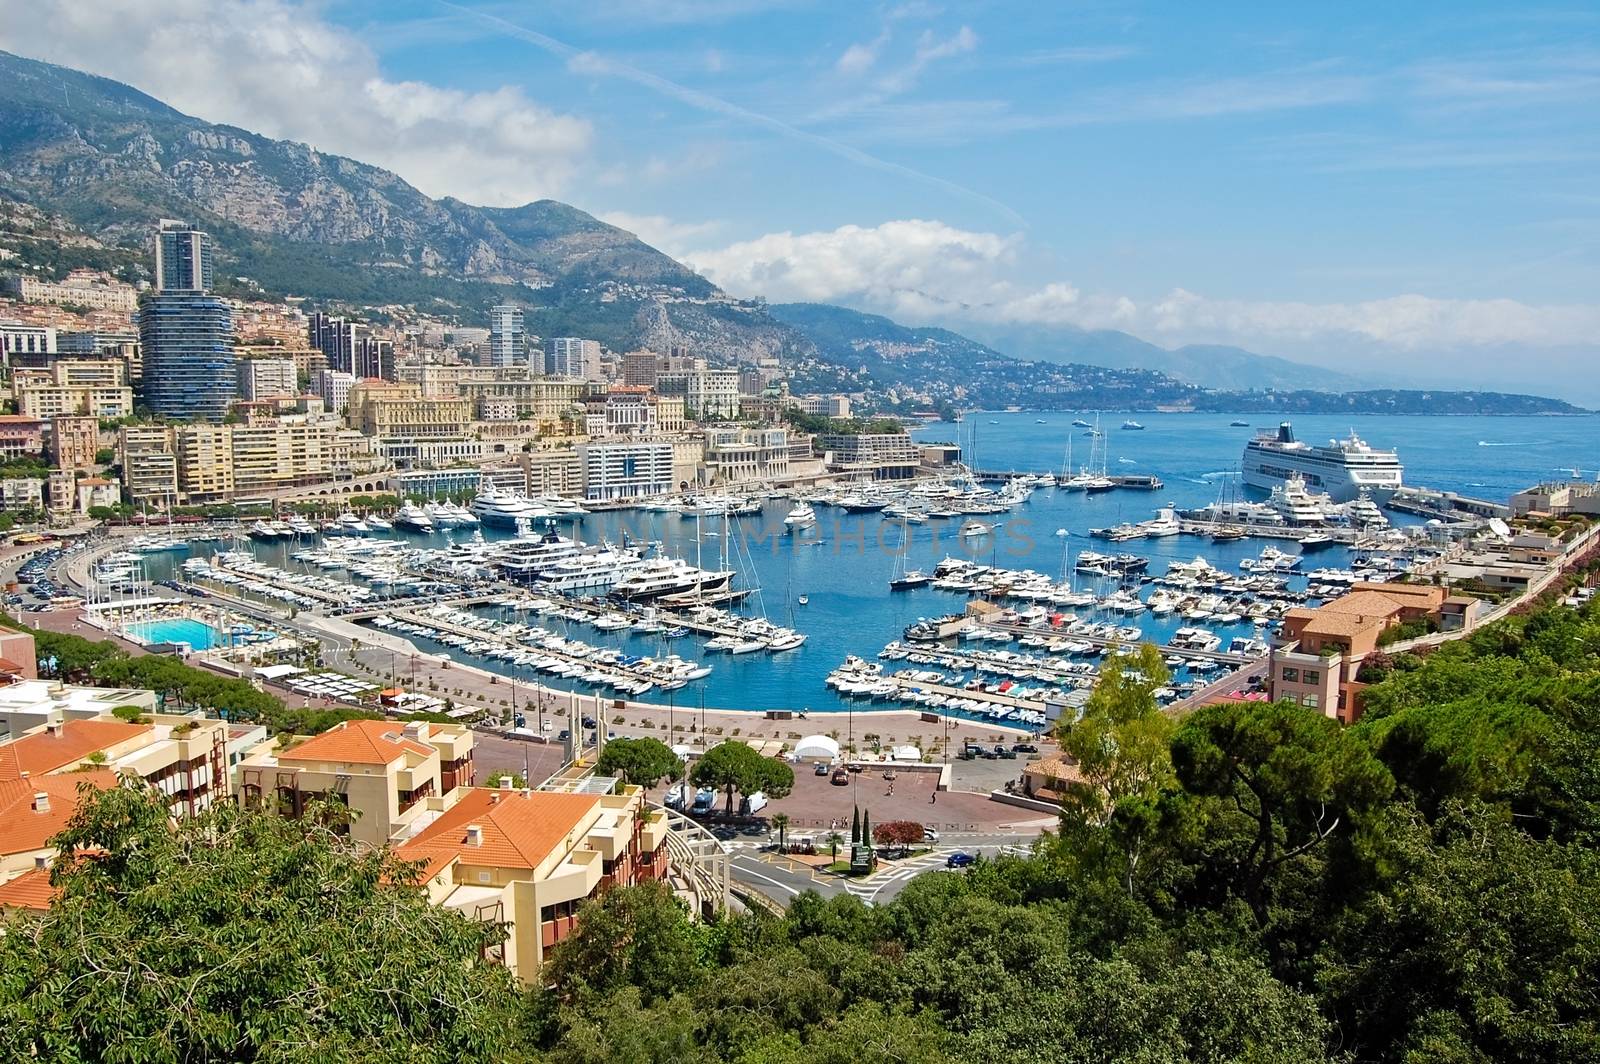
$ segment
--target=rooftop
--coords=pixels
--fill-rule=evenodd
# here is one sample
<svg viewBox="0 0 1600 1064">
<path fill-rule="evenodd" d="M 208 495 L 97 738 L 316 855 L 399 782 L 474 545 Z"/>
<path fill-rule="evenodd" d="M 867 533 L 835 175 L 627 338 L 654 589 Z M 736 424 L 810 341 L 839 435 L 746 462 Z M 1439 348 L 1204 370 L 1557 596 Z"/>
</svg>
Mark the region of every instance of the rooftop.
<svg viewBox="0 0 1600 1064">
<path fill-rule="evenodd" d="M 13 908 L 45 911 L 55 895 L 55 889 L 50 883 L 50 869 L 45 868 L 30 870 L 0 885 L 0 910 Z"/>
<path fill-rule="evenodd" d="M 427 861 L 430 874 L 457 855 L 472 864 L 534 869 L 544 862 L 600 804 L 600 796 L 505 789 L 468 788 L 455 805 L 397 851 L 403 859 Z M 478 842 L 469 841 L 469 826 L 479 828 Z"/>
<path fill-rule="evenodd" d="M 48 848 L 49 840 L 62 830 L 77 808 L 79 788 L 85 784 L 104 790 L 117 786 L 117 775 L 109 769 L 32 777 L 25 779 L 0 781 L 0 854 L 21 854 Z M 42 803 L 36 798 L 40 793 L 47 797 Z"/>
<path fill-rule="evenodd" d="M 92 754 L 151 731 L 152 725 L 102 720 L 68 720 L 30 733 L 0 747 L 0 781 L 22 779 L 25 772 L 30 777 L 41 776 L 75 764 Z"/>
<path fill-rule="evenodd" d="M 276 756 L 279 762 L 317 762 L 386 765 L 408 753 L 426 756 L 434 753 L 434 748 L 405 734 L 403 725 L 384 720 L 348 720 L 329 730 L 304 740 Z"/>
</svg>

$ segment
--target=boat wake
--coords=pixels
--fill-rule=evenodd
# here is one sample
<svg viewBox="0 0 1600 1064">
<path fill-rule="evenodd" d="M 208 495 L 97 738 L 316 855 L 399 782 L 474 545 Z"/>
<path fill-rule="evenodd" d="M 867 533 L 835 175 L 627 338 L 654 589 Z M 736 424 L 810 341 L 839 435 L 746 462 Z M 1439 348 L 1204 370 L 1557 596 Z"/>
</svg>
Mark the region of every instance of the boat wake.
<svg viewBox="0 0 1600 1064">
<path fill-rule="evenodd" d="M 1496 442 L 1484 440 L 1478 440 L 1476 446 L 1483 447 L 1497 447 L 1520 446 L 1527 446 L 1516 442 Z"/>
<path fill-rule="evenodd" d="M 1135 460 L 1124 457 L 1119 457 L 1117 461 L 1121 464 L 1129 464 L 1127 465 L 1137 464 Z"/>
<path fill-rule="evenodd" d="M 1213 482 L 1219 479 L 1235 476 L 1235 471 L 1231 470 L 1224 470 L 1204 473 L 1199 476 L 1197 483 L 1206 483 Z"/>
</svg>

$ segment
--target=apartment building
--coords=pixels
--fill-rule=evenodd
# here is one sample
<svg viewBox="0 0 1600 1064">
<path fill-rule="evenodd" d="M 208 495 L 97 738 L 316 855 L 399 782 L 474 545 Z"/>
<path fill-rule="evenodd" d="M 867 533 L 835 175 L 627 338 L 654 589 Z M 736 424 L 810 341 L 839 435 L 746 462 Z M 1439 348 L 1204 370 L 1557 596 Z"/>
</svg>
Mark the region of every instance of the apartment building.
<svg viewBox="0 0 1600 1064">
<path fill-rule="evenodd" d="M 233 426 L 194 424 L 174 427 L 174 450 L 177 456 L 177 468 L 180 493 L 190 503 L 226 502 L 233 498 L 236 489 L 233 458 Z"/>
<path fill-rule="evenodd" d="M 704 434 L 704 451 L 705 483 L 712 484 L 733 482 L 766 481 L 786 476 L 790 473 L 788 432 L 782 428 L 764 429 L 734 428 L 708 428 Z"/>
<path fill-rule="evenodd" d="M 811 395 L 794 397 L 790 400 L 794 406 L 807 415 L 835 418 L 849 418 L 851 410 L 851 401 L 849 395 L 839 394 L 831 395 Z"/>
<path fill-rule="evenodd" d="M 44 452 L 46 422 L 36 417 L 25 415 L 0 415 L 0 458 L 14 458 L 28 456 L 41 456 Z"/>
<path fill-rule="evenodd" d="M 94 468 L 99 447 L 98 418 L 91 416 L 57 416 L 50 419 L 47 454 L 52 466 L 68 471 Z"/>
<path fill-rule="evenodd" d="M 816 437 L 815 445 L 823 452 L 828 470 L 845 475 L 875 479 L 906 479 L 916 476 L 921 460 L 921 450 L 906 432 L 848 434 L 824 433 Z"/>
<path fill-rule="evenodd" d="M 122 429 L 121 447 L 124 486 L 130 499 L 193 504 L 263 496 L 279 490 L 323 483 L 341 476 L 373 472 L 384 466 L 374 443 L 359 433 L 345 429 L 339 419 L 323 412 L 277 416 L 252 416 L 239 425 L 132 426 Z"/>
<path fill-rule="evenodd" d="M 238 391 L 241 401 L 252 402 L 271 398 L 290 397 L 299 394 L 299 369 L 292 358 L 257 357 L 242 359 L 237 363 Z"/>
<path fill-rule="evenodd" d="M 661 365 L 661 359 L 654 351 L 640 350 L 626 353 L 622 357 L 622 380 L 625 385 L 655 388 Z"/>
<path fill-rule="evenodd" d="M 548 338 L 544 342 L 544 373 L 550 376 L 598 380 L 602 346 L 595 340 L 571 337 Z"/>
<path fill-rule="evenodd" d="M 39 356 L 53 354 L 57 352 L 57 331 L 54 327 L 38 326 L 15 320 L 0 320 L 0 351 L 7 365 L 15 365 L 22 356 Z"/>
<path fill-rule="evenodd" d="M 646 497 L 674 491 L 674 447 L 670 441 L 604 440 L 577 445 L 576 453 L 583 472 L 584 498 L 593 501 Z"/>
<path fill-rule="evenodd" d="M 13 289 L 23 302 L 85 307 L 89 309 L 131 312 L 137 308 L 137 291 L 130 285 L 118 282 L 105 273 L 87 270 L 72 270 L 63 281 L 48 281 L 27 275 L 18 276 Z"/>
<path fill-rule="evenodd" d="M 1469 629 L 1476 623 L 1481 601 L 1453 596 L 1444 588 L 1426 585 L 1356 583 L 1349 592 L 1318 607 L 1289 610 L 1273 643 L 1269 657 L 1268 692 L 1272 699 L 1290 701 L 1346 723 L 1353 723 L 1361 714 L 1360 692 L 1366 685 L 1359 680 L 1361 665 L 1384 644 L 1384 634 L 1394 627 L 1414 620 L 1427 620 L 1438 630 Z"/>
<path fill-rule="evenodd" d="M 125 489 L 130 499 L 166 506 L 176 503 L 178 496 L 178 471 L 174 437 L 171 429 L 164 426 L 127 426 L 120 429 L 118 450 Z"/>
<path fill-rule="evenodd" d="M 509 401 L 513 405 L 516 418 L 536 422 L 543 430 L 558 431 L 563 419 L 575 416 L 588 396 L 604 390 L 604 386 L 594 382 L 565 378 L 542 378 L 522 379 L 504 377 L 490 381 L 462 380 L 458 386 L 459 395 L 476 409 L 481 402 L 493 400 Z"/>
<path fill-rule="evenodd" d="M 456 804 L 460 791 L 474 784 L 473 732 L 462 725 L 351 719 L 315 736 L 291 738 L 286 745 L 274 740 L 246 753 L 235 768 L 241 801 L 286 816 L 299 817 L 314 800 L 327 800 L 347 805 L 356 815 L 348 828 L 351 838 L 378 847 L 405 838 L 412 828 Z"/>
<path fill-rule="evenodd" d="M 356 383 L 356 378 L 349 373 L 331 369 L 324 369 L 310 379 L 312 393 L 322 398 L 327 411 L 336 414 L 344 414 L 348 409 L 350 394 Z"/>
<path fill-rule="evenodd" d="M 133 392 L 127 381 L 127 366 L 122 360 L 66 359 L 53 362 L 48 368 L 19 368 L 13 371 L 13 393 L 19 413 L 31 417 L 47 418 L 78 415 L 100 418 L 117 418 L 129 416 L 133 411 Z"/>
<path fill-rule="evenodd" d="M 575 449 L 566 447 L 519 453 L 515 458 L 515 465 L 522 471 L 523 479 L 520 489 L 524 494 L 542 496 L 577 496 L 583 493 L 583 466 Z"/>
<path fill-rule="evenodd" d="M 620 793 L 561 793 L 512 789 L 509 784 L 497 789 L 469 788 L 451 808 L 396 849 L 401 858 L 421 864 L 419 879 L 433 902 L 477 919 L 505 925 L 507 939 L 490 959 L 503 964 L 525 983 L 533 983 L 549 949 L 572 933 L 580 905 L 612 886 L 667 877 L 667 822 L 663 813 L 646 810 L 639 787 L 623 787 Z"/>
</svg>

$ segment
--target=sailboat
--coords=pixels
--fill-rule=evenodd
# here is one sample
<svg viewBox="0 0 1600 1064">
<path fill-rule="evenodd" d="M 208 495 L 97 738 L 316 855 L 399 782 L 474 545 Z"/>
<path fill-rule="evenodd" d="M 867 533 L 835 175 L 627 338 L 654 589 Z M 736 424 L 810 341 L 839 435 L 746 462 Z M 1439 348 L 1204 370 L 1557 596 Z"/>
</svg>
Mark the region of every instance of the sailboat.
<svg viewBox="0 0 1600 1064">
<path fill-rule="evenodd" d="M 1097 492 L 1109 490 L 1115 487 L 1115 483 L 1108 478 L 1105 467 L 1105 436 L 1099 429 L 1097 415 L 1097 425 L 1091 431 L 1092 438 L 1090 459 L 1077 474 L 1068 476 L 1061 485 L 1064 489 Z M 1098 446 L 1101 456 L 1097 467 L 1095 454 Z M 1069 465 L 1070 463 L 1070 439 L 1069 441 Z"/>
<path fill-rule="evenodd" d="M 904 549 L 897 553 L 894 570 L 888 585 L 892 591 L 904 591 L 926 586 L 932 583 L 933 576 L 919 568 L 906 569 L 906 560 L 910 549 Z"/>
</svg>

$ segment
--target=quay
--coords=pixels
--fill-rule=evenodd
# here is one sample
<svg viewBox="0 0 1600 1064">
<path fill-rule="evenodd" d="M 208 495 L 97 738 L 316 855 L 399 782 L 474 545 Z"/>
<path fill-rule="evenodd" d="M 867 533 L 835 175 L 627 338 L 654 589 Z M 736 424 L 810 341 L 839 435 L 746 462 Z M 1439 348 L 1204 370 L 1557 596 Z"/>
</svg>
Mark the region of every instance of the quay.
<svg viewBox="0 0 1600 1064">
<path fill-rule="evenodd" d="M 1099 648 L 1137 646 L 1143 641 L 1130 641 L 1076 633 L 1047 631 L 1035 627 L 994 623 L 981 623 L 979 627 L 1002 632 L 1016 637 L 1050 635 L 1072 641 L 1089 643 Z M 1226 665 L 1241 666 L 1249 663 L 1253 660 L 1243 655 L 1220 651 L 1206 651 L 1197 649 L 1176 647 L 1169 644 L 1158 647 L 1163 656 L 1173 655 L 1196 661 L 1202 660 L 1215 662 Z M 956 654 L 964 653 L 958 649 L 950 652 Z"/>
<path fill-rule="evenodd" d="M 1138 490 L 1156 491 L 1164 488 L 1164 482 L 1157 476 L 1146 474 L 1111 474 L 1105 478 L 1111 481 L 1114 487 Z M 976 480 L 1003 483 L 1019 479 L 1046 476 L 1054 478 L 1059 485 L 1063 478 L 1047 471 L 1011 470 L 1002 471 L 973 471 L 973 476 Z"/>
</svg>

